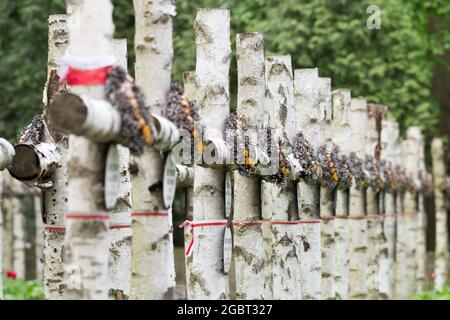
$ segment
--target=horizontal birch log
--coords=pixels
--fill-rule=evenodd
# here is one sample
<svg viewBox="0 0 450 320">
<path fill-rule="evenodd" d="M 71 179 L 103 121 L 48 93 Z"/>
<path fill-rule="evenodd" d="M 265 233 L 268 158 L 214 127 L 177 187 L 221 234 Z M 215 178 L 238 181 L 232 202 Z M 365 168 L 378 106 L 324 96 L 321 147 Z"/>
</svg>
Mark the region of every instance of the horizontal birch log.
<svg viewBox="0 0 450 320">
<path fill-rule="evenodd" d="M 15 154 L 15 151 L 13 146 L 6 140 L 2 138 L 0 138 L 0 170 L 3 170 L 8 167 L 12 160 Z"/>
<path fill-rule="evenodd" d="M 52 185 L 51 177 L 58 168 L 61 158 L 61 154 L 56 145 L 52 143 L 40 143 L 38 144 L 19 144 L 14 147 L 15 153 L 12 164 L 9 170 L 10 174 L 16 179 L 30 186 L 37 186 L 45 189 L 51 187 Z"/>
</svg>

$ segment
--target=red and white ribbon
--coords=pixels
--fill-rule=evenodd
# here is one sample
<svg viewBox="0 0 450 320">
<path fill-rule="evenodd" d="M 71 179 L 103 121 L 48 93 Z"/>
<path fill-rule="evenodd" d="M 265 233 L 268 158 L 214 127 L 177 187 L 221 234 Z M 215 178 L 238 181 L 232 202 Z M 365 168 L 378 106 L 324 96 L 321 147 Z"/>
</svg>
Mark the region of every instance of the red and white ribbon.
<svg viewBox="0 0 450 320">
<path fill-rule="evenodd" d="M 220 226 L 222 227 L 227 226 L 228 222 L 227 220 L 210 220 L 198 221 L 194 222 L 186 220 L 179 226 L 180 228 L 189 227 L 188 231 L 192 238 L 186 250 L 185 255 L 186 256 L 191 256 L 192 254 L 195 241 L 194 229 L 198 227 L 213 227 Z"/>
<path fill-rule="evenodd" d="M 93 57 L 91 58 L 81 58 L 72 56 L 67 50 L 60 62 L 60 68 L 57 72 L 63 82 L 66 79 L 68 84 L 73 86 L 78 85 L 100 85 L 105 84 L 108 76 L 112 69 L 112 65 L 114 65 L 116 61 L 115 57 L 111 55 Z"/>
</svg>

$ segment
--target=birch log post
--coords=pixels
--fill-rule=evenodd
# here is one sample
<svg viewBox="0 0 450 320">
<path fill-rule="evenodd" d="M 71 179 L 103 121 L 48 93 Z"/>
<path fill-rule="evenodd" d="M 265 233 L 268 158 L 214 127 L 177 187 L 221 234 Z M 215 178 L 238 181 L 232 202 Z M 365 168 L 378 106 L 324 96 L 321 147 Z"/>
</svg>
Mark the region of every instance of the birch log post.
<svg viewBox="0 0 450 320">
<path fill-rule="evenodd" d="M 350 239 L 349 246 L 349 299 L 367 299 L 367 268 L 368 264 L 367 259 L 367 221 L 365 215 L 365 208 L 364 204 L 365 192 L 364 187 L 355 183 L 355 186 L 350 189 L 349 200 L 349 235 Z M 365 98 L 353 98 L 351 101 L 349 120 L 351 128 L 351 150 L 364 164 L 365 158 L 365 153 L 366 139 L 365 135 L 368 120 L 367 113 L 367 104 Z"/>
<path fill-rule="evenodd" d="M 207 168 L 194 164 L 193 222 L 201 225 L 197 227 L 192 225 L 194 246 L 192 253 L 192 267 L 187 289 L 188 299 L 227 299 L 229 295 L 227 275 L 223 271 L 223 249 L 224 231 L 226 223 L 224 203 L 225 174 L 222 169 Z M 204 134 L 212 138 L 223 138 L 224 122 L 229 113 L 229 72 L 231 51 L 230 42 L 230 17 L 229 10 L 225 8 L 218 9 L 198 9 L 194 25 L 197 49 L 196 74 L 198 82 L 197 99 L 199 114 L 210 131 Z"/>
<path fill-rule="evenodd" d="M 4 174 L 0 172 L 0 300 L 3 299 L 3 274 L 4 268 L 3 261 L 4 231 L 5 229 L 3 207 L 3 176 Z M 0 137 L 0 171 L 4 170 L 11 162 L 15 152 L 13 146 L 6 140 Z"/>
<path fill-rule="evenodd" d="M 197 85 L 197 81 L 196 76 L 194 71 L 190 71 L 183 74 L 184 90 L 185 94 L 189 101 L 196 103 Z M 193 221 L 193 191 L 194 193 L 193 184 L 185 187 L 185 217 L 184 217 L 186 221 Z M 186 288 L 190 286 L 190 282 L 192 269 L 192 255 L 185 257 L 185 270 Z M 192 235 L 189 233 L 189 229 L 185 227 L 184 232 L 184 243 L 185 251 L 187 251 L 190 243 L 192 239 Z"/>
<path fill-rule="evenodd" d="M 396 197 L 395 190 L 396 186 L 392 184 L 391 189 L 384 194 L 384 221 L 383 226 L 386 242 L 387 258 L 385 264 L 383 259 L 380 263 L 380 294 L 390 300 L 394 298 L 395 288 L 395 254 L 396 242 L 395 238 L 396 234 Z M 383 121 L 382 138 L 382 144 L 383 148 L 382 159 L 386 161 L 386 165 L 389 166 L 389 170 L 393 172 L 396 160 L 396 150 L 398 147 L 397 143 L 399 138 L 399 130 L 398 123 L 393 119 L 389 118 Z M 383 274 L 382 270 L 387 270 L 387 272 Z"/>
<path fill-rule="evenodd" d="M 65 292 L 64 297 L 68 299 L 83 299 L 94 300 L 107 298 L 109 236 L 109 216 L 106 212 L 104 196 L 105 157 L 107 145 L 91 141 L 81 136 L 69 135 L 68 162 L 68 213 L 66 217 L 67 228 L 65 236 L 64 251 L 64 276 Z M 94 68 L 101 68 L 109 67 L 114 61 L 112 54 L 112 39 L 114 28 L 112 17 L 113 7 L 110 0 L 78 0 L 73 2 L 79 7 L 69 17 L 68 25 L 69 35 L 69 45 L 66 60 L 70 66 L 73 61 L 90 62 L 83 70 L 88 70 L 93 67 L 92 62 L 98 63 Z M 83 85 L 69 82 L 73 93 L 99 99 L 104 99 L 104 85 Z"/>
<path fill-rule="evenodd" d="M 416 252 L 416 237 L 417 215 L 418 211 L 417 204 L 417 188 L 416 183 L 418 179 L 419 171 L 419 165 L 418 156 L 420 140 L 420 129 L 417 127 L 410 127 L 407 131 L 407 138 L 402 149 L 404 167 L 410 179 L 410 184 L 414 184 L 414 186 L 410 185 L 405 193 L 404 203 L 406 247 L 406 258 L 403 262 L 406 266 L 406 275 L 405 284 L 406 286 L 404 299 L 411 299 L 416 292 L 416 262 L 415 258 Z"/>
<path fill-rule="evenodd" d="M 128 299 L 130 295 L 131 271 L 131 241 L 132 237 L 131 226 L 131 182 L 129 170 L 129 160 L 130 154 L 129 149 L 120 145 L 116 145 L 119 162 L 120 181 L 118 186 L 119 188 L 117 201 L 111 213 L 109 237 L 110 237 L 109 258 L 109 282 L 108 295 L 110 299 L 117 300 L 121 300 Z M 113 52 L 119 66 L 127 70 L 127 39 L 118 39 L 113 41 Z"/>
<path fill-rule="evenodd" d="M 234 190 L 233 194 L 234 228 L 234 242 L 233 255 L 235 264 L 236 284 L 236 298 L 246 300 L 264 299 L 264 289 L 265 261 L 263 247 L 261 216 L 261 179 L 256 176 L 243 176 L 237 171 L 233 171 Z M 258 130 L 261 125 L 259 114 L 264 109 L 265 95 L 265 75 L 264 44 L 263 35 L 256 33 L 239 33 L 236 38 L 238 79 L 237 116 L 245 122 L 250 143 L 256 146 Z"/>
<path fill-rule="evenodd" d="M 397 215 L 396 228 L 396 243 L 395 248 L 396 252 L 395 257 L 395 299 L 400 300 L 406 299 L 406 265 L 406 250 L 407 244 L 406 235 L 405 210 L 404 201 L 406 192 L 403 185 L 396 195 L 396 211 Z M 401 138 L 397 141 L 396 160 L 397 167 L 403 165 L 403 146 L 406 142 Z M 403 177 L 404 173 L 401 168 L 397 168 L 399 174 Z"/>
<path fill-rule="evenodd" d="M 263 210 L 267 212 L 263 216 L 270 216 L 272 225 L 271 258 L 272 287 L 273 299 L 282 300 L 297 300 L 301 298 L 300 276 L 298 251 L 299 241 L 298 212 L 295 181 L 287 181 L 282 187 L 274 183 L 265 184 L 262 195 Z M 292 153 L 296 133 L 295 128 L 293 75 L 290 55 L 267 57 L 265 63 L 266 90 L 265 113 L 268 128 L 270 128 L 275 141 L 283 140 L 281 148 L 284 154 Z"/>
<path fill-rule="evenodd" d="M 366 169 L 371 173 L 371 180 L 370 185 L 366 190 L 367 235 L 368 239 L 367 256 L 368 254 L 368 277 L 367 281 L 368 299 L 372 300 L 376 300 L 380 298 L 380 287 L 379 283 L 380 275 L 380 256 L 381 252 L 380 248 L 383 235 L 380 204 L 380 188 L 382 187 L 379 181 L 381 153 L 382 149 L 381 145 L 382 123 L 384 115 L 387 111 L 386 106 L 374 104 L 369 104 L 367 109 L 368 115 L 368 123 L 366 135 L 366 153 L 367 157 L 366 164 Z"/>
<path fill-rule="evenodd" d="M 446 181 L 445 176 L 446 172 L 445 163 L 445 152 L 443 140 L 440 138 L 435 138 L 432 142 L 432 147 L 433 175 L 435 198 L 436 222 L 436 234 L 435 257 L 435 271 L 436 275 L 434 285 L 436 290 L 442 290 L 448 279 L 448 244 L 448 234 L 447 199 L 445 194 L 446 186 Z"/>
<path fill-rule="evenodd" d="M 35 241 L 35 258 L 36 270 L 35 268 L 36 275 L 36 279 L 42 280 L 43 272 L 43 249 L 44 245 L 43 234 L 44 224 L 43 226 L 42 211 L 42 194 L 40 193 L 33 196 L 34 219 Z"/>
<path fill-rule="evenodd" d="M 67 138 L 53 131 L 52 125 L 47 116 L 47 107 L 55 95 L 57 95 L 59 90 L 58 83 L 59 79 L 54 76 L 60 65 L 60 60 L 68 45 L 69 40 L 67 22 L 68 17 L 64 14 L 51 15 L 48 20 L 48 57 L 47 82 L 44 88 L 43 100 L 44 104 L 44 117 L 47 127 L 44 133 L 44 143 L 48 143 L 54 145 L 60 157 L 57 167 L 51 177 L 51 188 L 42 192 L 42 217 L 44 217 L 44 227 L 43 234 L 44 240 L 43 259 L 44 263 L 43 268 L 43 281 L 45 298 L 51 300 L 63 298 L 64 290 L 62 285 L 64 269 L 62 253 L 63 253 L 65 229 L 65 218 L 68 208 L 68 196 L 67 192 L 68 180 L 68 151 Z"/>
<path fill-rule="evenodd" d="M 348 204 L 349 190 L 344 188 L 337 188 L 335 198 L 335 209 L 334 232 L 335 245 L 334 264 L 335 285 L 336 299 L 341 300 L 348 300 L 348 285 L 349 241 L 348 213 L 349 211 Z M 351 94 L 350 90 L 343 89 L 334 91 L 332 96 L 333 100 L 333 128 L 334 134 L 333 139 L 343 156 L 349 157 L 350 152 L 350 146 L 351 128 L 349 124 L 349 113 L 351 98 Z"/>
<path fill-rule="evenodd" d="M 424 179 L 427 175 L 425 161 L 425 139 L 422 133 L 418 136 L 419 140 L 418 151 L 418 170 L 419 174 L 417 178 L 421 180 L 421 188 L 418 193 L 417 206 L 418 211 L 417 215 L 416 238 L 416 276 L 417 292 L 423 292 L 426 290 L 427 274 L 427 250 L 426 241 L 427 221 L 427 217 L 425 207 L 425 192 L 427 192 L 427 186 L 424 185 Z"/>
<path fill-rule="evenodd" d="M 132 157 L 130 165 L 133 169 L 131 173 L 132 189 L 132 258 L 131 299 L 162 299 L 168 288 L 170 272 L 168 266 L 170 230 L 171 226 L 168 211 L 164 204 L 162 192 L 163 166 L 163 159 L 158 151 L 148 148 L 140 157 Z M 154 1 L 134 0 L 135 22 L 136 26 L 135 41 L 136 63 L 135 62 L 136 82 L 141 87 L 146 98 L 146 102 L 153 114 L 162 115 L 166 102 L 166 95 L 170 87 L 173 52 L 172 33 L 172 20 L 175 15 L 175 7 L 172 0 Z"/>
<path fill-rule="evenodd" d="M 336 299 L 335 286 L 335 278 L 334 274 L 335 270 L 334 261 L 335 247 L 334 224 L 334 187 L 330 186 L 329 181 L 322 181 L 320 188 L 320 203 L 319 207 L 321 223 L 321 248 L 322 270 L 321 299 L 326 300 L 332 300 Z M 333 146 L 332 143 L 333 130 L 332 123 L 332 111 L 331 78 L 319 78 L 320 109 L 322 118 L 319 140 L 327 153 L 331 154 Z"/>
<path fill-rule="evenodd" d="M 26 244 L 25 235 L 25 222 L 23 206 L 20 197 L 11 197 L 11 207 L 13 219 L 12 226 L 13 224 L 13 260 L 12 269 L 16 274 L 18 279 L 25 280 L 25 242 Z"/>
<path fill-rule="evenodd" d="M 319 210 L 319 186 L 300 179 L 297 185 L 297 190 L 298 206 L 300 222 L 300 237 L 301 243 L 299 253 L 302 300 L 321 300 L 321 248 Z M 318 69 L 303 69 L 299 70 L 295 70 L 295 77 L 294 81 L 295 91 L 295 116 L 297 129 L 302 131 L 304 136 L 316 151 L 319 145 L 318 139 L 320 127 L 319 120 L 320 120 L 319 109 L 319 84 Z"/>
</svg>

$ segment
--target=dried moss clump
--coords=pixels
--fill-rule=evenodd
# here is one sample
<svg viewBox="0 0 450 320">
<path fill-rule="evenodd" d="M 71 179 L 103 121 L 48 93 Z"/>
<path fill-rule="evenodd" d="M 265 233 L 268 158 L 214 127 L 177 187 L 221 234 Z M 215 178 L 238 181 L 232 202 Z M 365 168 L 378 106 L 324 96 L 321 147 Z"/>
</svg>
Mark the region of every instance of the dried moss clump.
<svg viewBox="0 0 450 320">
<path fill-rule="evenodd" d="M 105 87 L 106 96 L 109 102 L 120 112 L 122 125 L 121 130 L 121 134 L 130 150 L 130 153 L 134 155 L 140 155 L 146 146 L 152 145 L 154 141 L 154 128 L 149 108 L 145 105 L 145 97 L 141 90 L 135 83 L 134 79 L 121 67 L 115 66 L 109 74 Z"/>
</svg>

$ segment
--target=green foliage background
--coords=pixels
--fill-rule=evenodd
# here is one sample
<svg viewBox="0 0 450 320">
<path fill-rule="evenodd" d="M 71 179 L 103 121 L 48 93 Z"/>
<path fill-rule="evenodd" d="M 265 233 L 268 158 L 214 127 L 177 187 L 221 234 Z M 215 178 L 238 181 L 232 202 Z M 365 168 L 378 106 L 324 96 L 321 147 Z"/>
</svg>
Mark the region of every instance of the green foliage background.
<svg viewBox="0 0 450 320">
<path fill-rule="evenodd" d="M 173 72 L 174 80 L 180 82 L 182 72 L 195 69 L 195 49 L 192 25 L 198 7 L 228 6 L 231 10 L 234 46 L 235 33 L 257 31 L 265 34 L 266 55 L 292 54 L 294 68 L 318 67 L 322 76 L 332 77 L 334 88 L 342 87 L 351 88 L 354 96 L 365 96 L 369 101 L 383 103 L 390 107 L 391 114 L 399 120 L 402 129 L 411 125 L 420 125 L 429 139 L 436 132 L 440 109 L 430 92 L 434 67 L 450 68 L 440 60 L 441 55 L 450 48 L 450 26 L 449 22 L 450 2 L 445 0 L 218 0 L 177 0 L 174 37 L 175 55 Z M 64 12 L 64 0 L 24 0 L 18 1 L 0 0 L 0 85 L 2 89 L 0 115 L 0 135 L 11 139 L 41 109 L 41 95 L 46 76 L 47 32 L 47 15 Z M 115 8 L 116 37 L 127 37 L 129 47 L 130 71 L 134 60 L 133 47 L 134 22 L 132 1 L 114 0 Z M 382 30 L 370 30 L 366 28 L 367 7 L 373 4 L 379 5 L 382 10 Z M 235 58 L 231 70 L 231 91 L 235 92 L 236 77 Z"/>
</svg>

